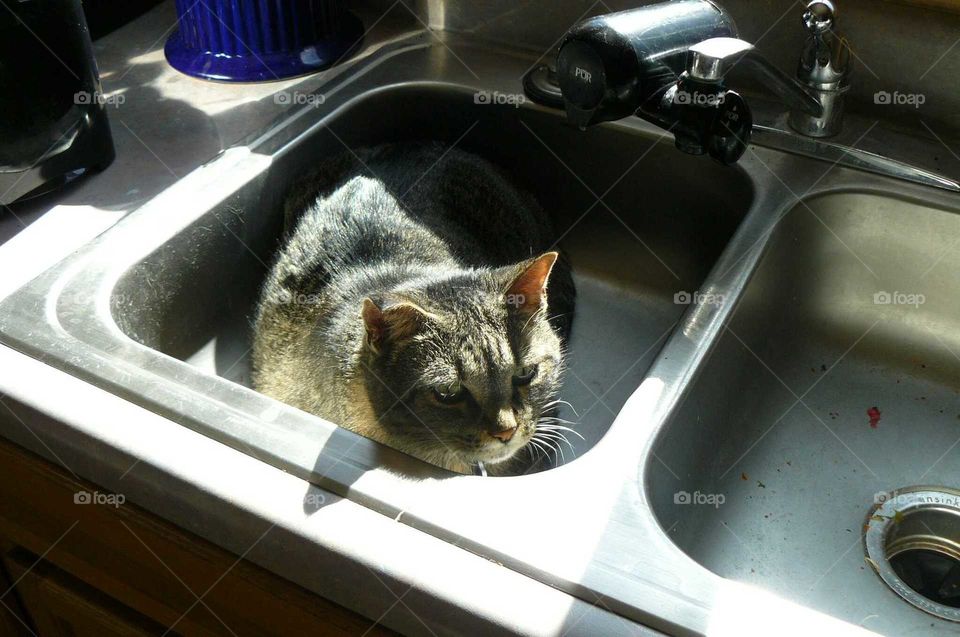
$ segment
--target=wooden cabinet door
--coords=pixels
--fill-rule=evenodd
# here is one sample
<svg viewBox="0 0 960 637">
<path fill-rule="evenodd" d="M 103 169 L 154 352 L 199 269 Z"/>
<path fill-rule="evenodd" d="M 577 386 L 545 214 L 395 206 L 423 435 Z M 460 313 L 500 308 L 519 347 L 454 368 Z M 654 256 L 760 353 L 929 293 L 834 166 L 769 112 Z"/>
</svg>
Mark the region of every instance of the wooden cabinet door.
<svg viewBox="0 0 960 637">
<path fill-rule="evenodd" d="M 159 624 L 132 610 L 43 560 L 21 549 L 16 549 L 3 557 L 4 565 L 16 582 L 16 589 L 36 629 L 38 637 L 138 637 L 163 635 L 165 628 Z"/>
<path fill-rule="evenodd" d="M 14 580 L 10 578 L 0 559 L 0 637 L 25 637 L 35 634 L 35 630 L 32 625 L 29 618 L 23 610 L 20 601 L 18 592 L 14 589 Z M 6 549 L 0 540 L 0 556 L 4 553 Z"/>
<path fill-rule="evenodd" d="M 10 550 L 43 556 L 43 561 L 16 585 L 25 610 L 35 623 L 40 637 L 67 635 L 149 635 L 158 625 L 192 637 L 289 636 L 378 637 L 396 634 L 374 622 L 310 592 L 126 502 L 121 507 L 79 502 L 78 495 L 101 491 L 96 485 L 81 481 L 56 466 L 0 438 L 0 557 L 9 553 L 10 580 L 16 581 L 33 562 L 28 560 L 25 567 Z M 56 612 L 43 612 L 44 605 L 56 607 Z M 65 626 L 57 617 L 70 619 Z M 84 629 L 85 622 L 98 628 Z"/>
</svg>

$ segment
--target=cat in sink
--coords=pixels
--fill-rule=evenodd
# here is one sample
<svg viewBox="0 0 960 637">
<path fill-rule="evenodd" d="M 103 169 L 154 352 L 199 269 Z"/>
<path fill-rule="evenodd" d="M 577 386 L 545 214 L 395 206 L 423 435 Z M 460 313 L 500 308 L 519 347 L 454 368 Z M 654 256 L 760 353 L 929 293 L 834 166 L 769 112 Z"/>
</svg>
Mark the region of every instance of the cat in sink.
<svg viewBox="0 0 960 637">
<path fill-rule="evenodd" d="M 517 189 L 495 166 L 475 155 L 438 144 L 398 144 L 368 149 L 336 159 L 296 187 L 285 205 L 290 230 L 265 283 L 255 315 L 253 359 L 255 388 L 260 392 L 431 463 L 459 473 L 517 474 L 527 469 L 537 453 L 559 445 L 568 427 L 552 414 L 559 402 L 565 347 L 573 315 L 575 290 L 568 263 L 553 247 L 556 239 L 547 216 L 531 196 Z"/>
</svg>

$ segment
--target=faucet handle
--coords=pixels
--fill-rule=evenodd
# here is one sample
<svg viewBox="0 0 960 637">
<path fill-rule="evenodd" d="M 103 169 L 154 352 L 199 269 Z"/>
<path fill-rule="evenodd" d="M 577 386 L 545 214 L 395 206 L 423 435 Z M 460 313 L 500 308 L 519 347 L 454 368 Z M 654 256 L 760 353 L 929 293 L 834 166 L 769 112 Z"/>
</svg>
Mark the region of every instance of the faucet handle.
<svg viewBox="0 0 960 637">
<path fill-rule="evenodd" d="M 819 35 L 831 30 L 834 24 L 836 9 L 833 3 L 829 0 L 811 0 L 807 4 L 804 12 L 802 16 L 802 22 L 805 28 L 813 35 Z"/>
<path fill-rule="evenodd" d="M 718 82 L 722 80 L 733 66 L 754 49 L 753 45 L 740 39 L 727 37 L 705 39 L 689 48 L 690 56 L 688 63 L 687 72 L 690 78 L 704 82 Z"/>
<path fill-rule="evenodd" d="M 834 3 L 830 0 L 812 0 L 807 3 L 801 22 L 809 34 L 801 54 L 797 77 L 802 83 L 815 90 L 837 90 L 844 86 L 850 70 L 849 47 L 845 39 L 835 32 L 836 12 Z"/>
</svg>

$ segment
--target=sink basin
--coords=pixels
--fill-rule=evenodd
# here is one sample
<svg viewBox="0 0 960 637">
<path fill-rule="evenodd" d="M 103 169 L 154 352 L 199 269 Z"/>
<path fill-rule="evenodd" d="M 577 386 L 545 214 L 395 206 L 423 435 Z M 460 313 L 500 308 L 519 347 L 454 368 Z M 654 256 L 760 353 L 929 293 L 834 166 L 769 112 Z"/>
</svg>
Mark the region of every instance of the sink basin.
<svg viewBox="0 0 960 637">
<path fill-rule="evenodd" d="M 288 100 L 303 105 L 280 108 L 276 122 L 185 177 L 72 256 L 0 302 L 0 341 L 311 483 L 304 495 L 304 514 L 316 512 L 318 486 L 597 604 L 601 603 L 633 621 L 674 628 L 699 621 L 700 605 L 685 599 L 669 604 L 665 618 L 651 613 L 673 594 L 629 572 L 591 582 L 592 555 L 617 500 L 624 475 L 633 490 L 642 444 L 621 445 L 609 437 L 619 419 L 621 431 L 647 435 L 653 427 L 637 428 L 623 410 L 690 311 L 691 302 L 749 211 L 755 209 L 754 181 L 748 173 L 677 153 L 662 132 L 638 120 L 581 131 L 567 125 L 562 112 L 515 100 L 478 99 L 479 91 L 517 96 L 531 60 L 463 42 L 457 52 L 423 34 L 391 45 L 322 87 L 324 99 Z M 518 477 L 493 479 L 453 475 L 255 392 L 248 383 L 251 311 L 284 229 L 282 197 L 294 180 L 325 157 L 368 145 L 426 139 L 443 141 L 488 158 L 534 195 L 552 217 L 561 245 L 573 263 L 578 299 L 562 396 L 574 408 L 562 413 L 580 432 L 552 470 Z M 558 561 L 555 546 L 536 538 L 579 524 L 578 539 Z M 587 487 L 603 497 L 570 499 L 570 494 Z M 648 522 L 636 532 L 657 534 L 656 527 Z M 525 528 L 529 534 L 504 533 L 503 528 Z"/>
<path fill-rule="evenodd" d="M 791 209 L 774 230 L 763 256 L 714 350 L 675 415 L 659 435 L 654 449 L 664 466 L 652 465 L 647 476 L 654 510 L 673 541 L 691 557 L 718 575 L 761 586 L 783 597 L 890 635 L 940 634 L 956 627 L 898 602 L 865 561 L 862 534 L 870 507 L 892 489 L 916 485 L 956 485 L 960 476 L 960 330 L 960 253 L 956 249 L 960 220 L 958 212 L 873 193 L 845 192 L 816 196 Z"/>
<path fill-rule="evenodd" d="M 697 289 L 747 210 L 752 188 L 744 177 L 714 164 L 698 165 L 701 187 L 696 190 L 683 187 L 696 159 L 677 156 L 667 144 L 607 128 L 586 134 L 565 125 L 559 113 L 533 109 L 498 108 L 474 103 L 473 94 L 457 87 L 399 86 L 361 97 L 278 153 L 261 178 L 245 186 L 125 270 L 112 292 L 112 316 L 123 333 L 147 347 L 248 387 L 253 307 L 283 231 L 282 197 L 317 159 L 369 145 L 425 139 L 440 140 L 481 155 L 498 164 L 550 212 L 563 248 L 572 260 L 578 291 L 576 318 L 569 346 L 568 373 L 561 397 L 572 405 L 559 415 L 574 422 L 583 439 L 569 435 L 575 454 L 584 452 L 600 439 L 629 395 L 636 389 L 657 352 L 687 306 L 673 302 L 678 291 Z M 641 155 L 659 170 L 631 167 Z M 565 446 L 555 461 L 572 460 L 571 450 Z M 596 201 L 605 192 L 604 204 Z"/>
</svg>

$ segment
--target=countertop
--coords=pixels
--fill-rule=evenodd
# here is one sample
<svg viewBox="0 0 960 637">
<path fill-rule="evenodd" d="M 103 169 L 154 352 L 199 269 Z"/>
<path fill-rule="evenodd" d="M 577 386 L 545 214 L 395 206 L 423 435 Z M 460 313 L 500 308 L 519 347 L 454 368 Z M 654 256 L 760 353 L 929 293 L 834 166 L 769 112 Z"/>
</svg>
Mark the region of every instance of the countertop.
<svg viewBox="0 0 960 637">
<path fill-rule="evenodd" d="M 59 190 L 7 206 L 0 210 L 0 264 L 16 266 L 18 282 L 25 281 L 100 233 L 182 177 L 272 120 L 281 111 L 273 96 L 279 91 L 299 91 L 306 93 L 316 88 L 335 70 L 303 77 L 255 84 L 204 81 L 181 74 L 166 63 L 162 45 L 177 25 L 173 1 L 164 2 L 129 24 L 93 43 L 105 98 L 111 98 L 108 112 L 117 158 L 103 173 L 86 176 Z M 350 60 L 365 57 L 391 39 L 424 29 L 413 13 L 396 4 L 384 14 L 357 2 L 367 30 L 363 46 Z M 29 263 L 37 258 L 31 247 L 43 243 L 43 263 Z M 10 289 L 4 279 L 0 292 Z"/>
</svg>

